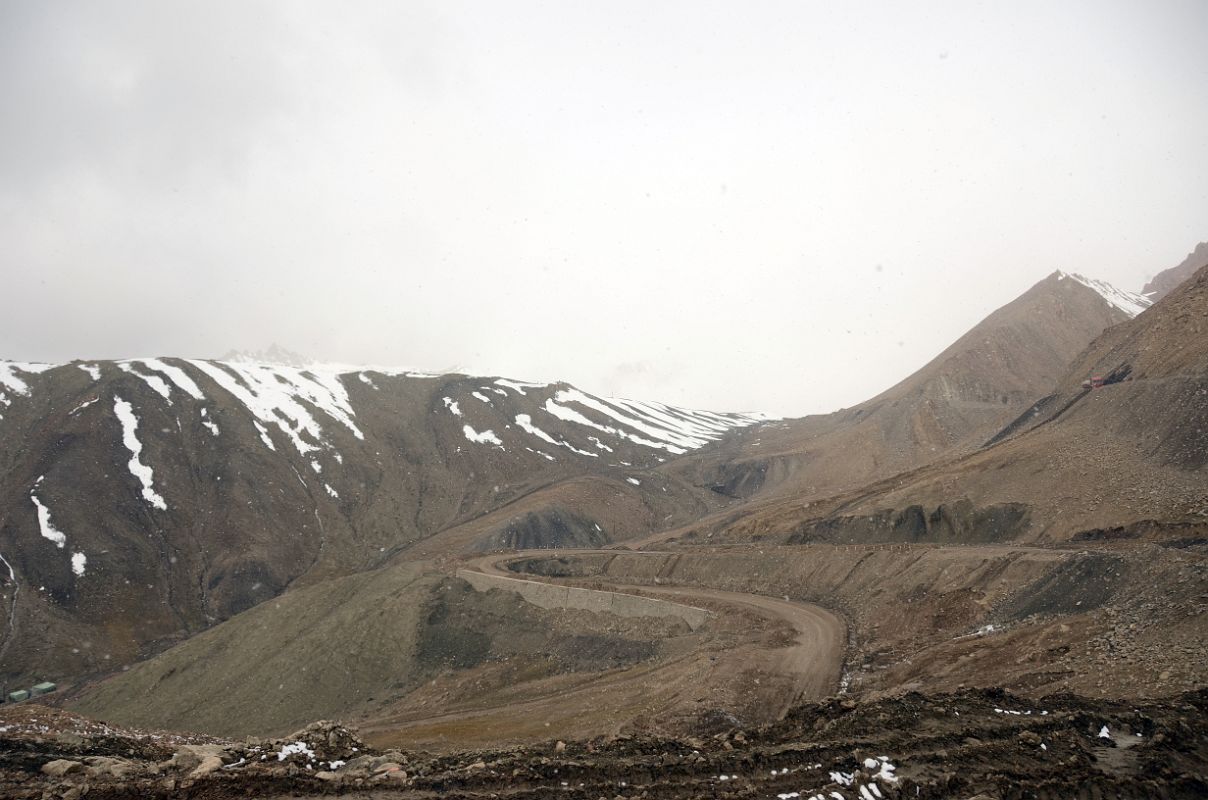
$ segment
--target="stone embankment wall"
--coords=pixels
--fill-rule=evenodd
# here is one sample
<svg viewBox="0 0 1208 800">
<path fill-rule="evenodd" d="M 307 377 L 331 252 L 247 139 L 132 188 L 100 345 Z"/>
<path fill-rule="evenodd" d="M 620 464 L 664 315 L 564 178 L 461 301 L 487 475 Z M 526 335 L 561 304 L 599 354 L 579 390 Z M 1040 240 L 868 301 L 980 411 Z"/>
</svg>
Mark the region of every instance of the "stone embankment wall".
<svg viewBox="0 0 1208 800">
<path fill-rule="evenodd" d="M 694 631 L 709 619 L 709 612 L 703 609 L 669 601 L 633 595 L 587 589 L 486 574 L 470 570 L 458 570 L 457 575 L 479 591 L 499 589 L 516 593 L 529 603 L 545 609 L 577 609 L 626 617 L 679 617 Z"/>
</svg>

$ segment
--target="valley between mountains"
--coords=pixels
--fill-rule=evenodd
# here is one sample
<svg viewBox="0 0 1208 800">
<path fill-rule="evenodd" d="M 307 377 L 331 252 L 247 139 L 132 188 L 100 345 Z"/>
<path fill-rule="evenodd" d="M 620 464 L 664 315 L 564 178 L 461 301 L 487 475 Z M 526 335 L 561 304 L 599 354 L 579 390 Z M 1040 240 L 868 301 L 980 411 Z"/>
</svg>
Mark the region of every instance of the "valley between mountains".
<svg viewBox="0 0 1208 800">
<path fill-rule="evenodd" d="M 1198 797 L 1208 790 L 1208 728 L 1203 715 L 1208 636 L 1208 266 L 1180 266 L 1141 295 L 1059 271 L 997 311 L 907 379 L 856 407 L 798 419 L 692 410 L 496 376 L 440 375 L 382 368 L 163 357 L 47 365 L 0 361 L 0 676 L 6 691 L 53 680 L 56 692 L 0 710 L 0 786 L 7 796 L 403 796 L 644 798 L 701 796 L 802 798 L 1143 796 Z"/>
</svg>

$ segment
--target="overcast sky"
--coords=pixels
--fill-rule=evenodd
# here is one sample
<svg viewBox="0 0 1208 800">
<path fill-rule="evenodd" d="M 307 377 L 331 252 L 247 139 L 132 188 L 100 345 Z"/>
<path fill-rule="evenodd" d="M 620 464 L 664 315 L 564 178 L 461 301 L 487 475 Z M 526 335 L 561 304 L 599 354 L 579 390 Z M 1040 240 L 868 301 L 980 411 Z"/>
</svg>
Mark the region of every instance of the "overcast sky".
<svg viewBox="0 0 1208 800">
<path fill-rule="evenodd" d="M 973 2 L 608 2 L 59 2 L 0 2 L 0 358 L 47 361 L 153 355 L 212 356 L 277 343 L 318 359 L 568 380 L 588 390 L 723 410 L 756 409 L 795 415 L 852 405 L 912 372 L 987 314 L 1056 269 L 1083 272 L 1134 290 L 1208 236 L 1208 2 Z"/>
</svg>

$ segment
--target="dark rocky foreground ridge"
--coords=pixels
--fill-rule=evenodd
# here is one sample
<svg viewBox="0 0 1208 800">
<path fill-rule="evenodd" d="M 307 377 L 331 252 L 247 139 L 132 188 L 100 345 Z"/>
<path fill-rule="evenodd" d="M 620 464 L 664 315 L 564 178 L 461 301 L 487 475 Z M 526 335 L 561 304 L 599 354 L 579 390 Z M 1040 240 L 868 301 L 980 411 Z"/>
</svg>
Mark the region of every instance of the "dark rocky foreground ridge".
<svg viewBox="0 0 1208 800">
<path fill-rule="evenodd" d="M 552 741 L 529 746 L 471 751 L 440 756 L 414 751 L 376 751 L 338 723 L 318 722 L 281 739 L 226 740 L 123 729 L 34 705 L 0 710 L 0 794 L 9 798 L 198 798 L 342 796 L 346 797 L 559 798 L 597 800 L 713 797 L 848 800 L 875 798 L 1200 798 L 1208 794 L 1208 694 L 1200 690 L 1164 700 L 1116 702 L 1060 694 L 1032 700 L 993 690 L 966 690 L 945 694 L 914 693 L 864 704 L 838 698 L 794 708 L 781 722 L 761 728 L 669 739 L 634 733 L 581 741 Z"/>
</svg>

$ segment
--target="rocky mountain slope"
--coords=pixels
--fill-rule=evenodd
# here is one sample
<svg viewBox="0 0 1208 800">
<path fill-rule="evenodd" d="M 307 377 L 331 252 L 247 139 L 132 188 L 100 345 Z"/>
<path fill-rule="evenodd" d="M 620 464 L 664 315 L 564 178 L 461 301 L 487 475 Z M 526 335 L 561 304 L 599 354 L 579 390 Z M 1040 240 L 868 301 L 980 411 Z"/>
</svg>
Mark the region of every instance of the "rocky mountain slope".
<svg viewBox="0 0 1208 800">
<path fill-rule="evenodd" d="M 1202 268 L 1208 264 L 1208 242 L 1198 244 L 1194 250 L 1179 264 L 1159 273 L 1146 284 L 1142 293 L 1153 302 L 1160 300 Z"/>
<path fill-rule="evenodd" d="M 784 494 L 800 498 L 827 497 L 946 457 L 974 450 L 1053 387 L 1074 357 L 1096 336 L 1109 327 L 1137 316 L 1149 303 L 1146 299 L 1093 279 L 1056 272 L 981 322 L 920 370 L 871 400 L 835 413 L 785 421 L 728 435 L 721 443 L 677 465 L 689 479 L 729 496 L 750 497 L 761 494 Z"/>
<path fill-rule="evenodd" d="M 1208 267 L 1140 316 L 1105 331 L 1074 359 L 1052 391 L 991 437 L 989 446 L 815 502 L 794 498 L 775 499 L 758 508 L 744 508 L 740 521 L 723 515 L 695 526 L 695 533 L 721 533 L 737 541 L 756 537 L 787 537 L 787 541 L 942 541 L 1050 541 L 1105 539 L 1146 539 L 1194 545 L 1208 536 L 1208 355 Z M 1101 389 L 1083 385 L 1095 378 L 1104 380 Z"/>
<path fill-rule="evenodd" d="M 0 680 L 55 679 L 116 669 L 297 585 L 373 568 L 418 541 L 494 513 L 474 534 L 483 544 L 600 544 L 650 529 L 634 526 L 686 522 L 716 508 L 722 498 L 652 471 L 666 460 L 698 448 L 731 429 L 756 423 L 757 416 L 688 411 L 659 404 L 595 397 L 567 385 L 540 385 L 498 378 L 290 367 L 272 364 L 163 358 L 50 365 L 0 363 Z M 586 486 L 596 504 L 570 502 Z M 627 509 L 625 515 L 605 513 L 609 506 Z"/>
</svg>

